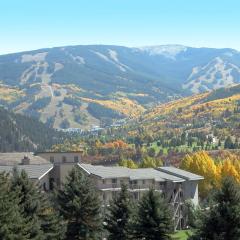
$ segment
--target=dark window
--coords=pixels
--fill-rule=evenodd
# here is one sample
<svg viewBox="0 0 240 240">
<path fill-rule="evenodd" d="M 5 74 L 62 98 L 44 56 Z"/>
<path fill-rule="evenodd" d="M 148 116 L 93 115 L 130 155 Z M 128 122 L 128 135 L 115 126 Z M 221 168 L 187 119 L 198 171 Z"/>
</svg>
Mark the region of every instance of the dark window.
<svg viewBox="0 0 240 240">
<path fill-rule="evenodd" d="M 62 158 L 62 162 L 65 163 L 66 161 L 66 156 L 63 156 Z"/>
<path fill-rule="evenodd" d="M 47 191 L 46 184 L 44 181 L 43 186 L 43 190 L 46 191 Z"/>
<path fill-rule="evenodd" d="M 106 193 L 104 191 L 103 195 L 103 199 L 105 202 L 106 198 Z"/>
<path fill-rule="evenodd" d="M 105 179 L 104 180 L 103 178 L 102 183 L 105 184 Z"/>
<path fill-rule="evenodd" d="M 135 185 L 137 185 L 137 180 L 134 180 L 133 183 Z"/>
<path fill-rule="evenodd" d="M 78 156 L 74 156 L 74 161 L 75 163 L 79 162 L 79 160 Z"/>
<path fill-rule="evenodd" d="M 134 199 L 137 200 L 138 200 L 138 193 L 136 192 L 134 192 Z"/>
<path fill-rule="evenodd" d="M 49 185 L 50 190 L 53 190 L 54 186 L 54 178 L 50 178 Z"/>
<path fill-rule="evenodd" d="M 112 183 L 115 184 L 117 183 L 117 179 L 112 179 Z"/>
<path fill-rule="evenodd" d="M 50 156 L 50 162 L 53 163 L 54 161 L 54 156 Z"/>
</svg>

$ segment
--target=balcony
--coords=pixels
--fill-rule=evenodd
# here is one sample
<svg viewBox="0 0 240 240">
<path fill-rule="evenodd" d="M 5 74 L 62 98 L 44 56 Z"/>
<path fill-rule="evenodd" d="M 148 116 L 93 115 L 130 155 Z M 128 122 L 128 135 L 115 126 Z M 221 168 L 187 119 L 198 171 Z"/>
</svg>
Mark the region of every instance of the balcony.
<svg viewBox="0 0 240 240">
<path fill-rule="evenodd" d="M 153 188 L 157 191 L 162 191 L 162 188 L 160 186 L 156 186 L 149 184 L 127 184 L 128 190 L 132 192 L 137 191 L 146 191 L 152 188 Z M 121 184 L 98 184 L 97 187 L 99 190 L 106 191 L 120 191 L 121 189 Z"/>
</svg>

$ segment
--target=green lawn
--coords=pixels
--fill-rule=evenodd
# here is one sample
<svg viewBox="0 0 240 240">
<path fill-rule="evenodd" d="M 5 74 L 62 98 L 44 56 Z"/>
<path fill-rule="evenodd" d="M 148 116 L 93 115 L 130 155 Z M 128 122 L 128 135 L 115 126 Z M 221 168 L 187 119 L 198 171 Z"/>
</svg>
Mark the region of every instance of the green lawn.
<svg viewBox="0 0 240 240">
<path fill-rule="evenodd" d="M 172 235 L 173 239 L 180 240 L 187 240 L 189 235 L 190 237 L 192 233 L 191 230 L 180 230 L 182 231 L 177 231 L 176 233 Z"/>
</svg>

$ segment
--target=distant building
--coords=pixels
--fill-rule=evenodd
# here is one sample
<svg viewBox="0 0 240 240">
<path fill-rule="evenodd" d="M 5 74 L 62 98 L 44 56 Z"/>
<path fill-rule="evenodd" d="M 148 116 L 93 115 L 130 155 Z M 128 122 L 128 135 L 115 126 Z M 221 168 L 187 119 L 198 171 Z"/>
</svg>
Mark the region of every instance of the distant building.
<svg viewBox="0 0 240 240">
<path fill-rule="evenodd" d="M 128 169 L 130 168 L 116 166 L 110 167 L 95 165 L 81 163 L 82 151 L 79 152 L 41 152 L 34 154 L 29 154 L 30 157 L 41 159 L 42 163 L 38 164 L 33 164 L 26 156 L 19 160 L 17 167 L 20 170 L 25 170 L 29 176 L 30 179 L 38 184 L 46 191 L 52 190 L 55 184 L 60 188 L 62 183 L 64 183 L 69 172 L 74 166 L 78 166 L 82 171 L 92 179 L 100 194 L 104 206 L 108 205 L 113 196 L 119 192 L 121 188 L 121 184 L 126 184 L 133 199 L 137 201 L 142 197 L 143 193 L 152 188 L 162 193 L 173 208 L 175 229 L 183 229 L 186 225 L 186 213 L 184 207 L 184 202 L 187 200 L 191 200 L 196 206 L 198 203 L 198 181 L 204 179 L 201 176 L 173 167 L 146 168 L 138 169 Z M 0 165 L 0 171 L 12 172 L 13 166 L 8 166 Z M 5 155 L 10 157 L 11 153 Z"/>
</svg>

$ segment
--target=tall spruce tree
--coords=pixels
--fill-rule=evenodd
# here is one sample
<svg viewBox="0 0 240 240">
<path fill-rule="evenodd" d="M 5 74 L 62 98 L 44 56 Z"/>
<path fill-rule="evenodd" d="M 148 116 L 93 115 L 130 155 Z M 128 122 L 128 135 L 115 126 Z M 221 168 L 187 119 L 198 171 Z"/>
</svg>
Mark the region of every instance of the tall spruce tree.
<svg viewBox="0 0 240 240">
<path fill-rule="evenodd" d="M 101 204 L 96 190 L 94 186 L 88 177 L 82 173 L 82 172 L 77 166 L 70 171 L 65 184 L 56 193 L 56 199 L 59 206 L 60 212 L 64 218 L 67 222 L 67 228 L 66 239 L 73 240 L 90 240 L 101 239 L 102 226 L 101 209 Z"/>
<path fill-rule="evenodd" d="M 145 193 L 139 203 L 135 221 L 133 225 L 133 231 L 134 239 L 157 240 L 167 240 L 171 239 L 170 234 L 172 232 L 173 228 L 172 213 L 169 208 L 168 203 L 166 203 L 164 198 L 157 192 L 152 189 Z"/>
<path fill-rule="evenodd" d="M 30 234 L 30 238 L 34 240 L 44 240 L 44 237 L 43 232 L 41 229 L 41 224 L 40 220 L 38 216 L 40 212 L 41 205 L 39 192 L 36 186 L 34 186 L 34 183 L 30 181 L 26 172 L 24 171 L 19 172 L 17 168 L 16 167 L 13 171 L 12 182 L 12 191 L 14 191 L 18 192 L 20 200 L 19 204 L 22 209 L 24 217 L 29 219 L 31 225 L 29 230 Z"/>
<path fill-rule="evenodd" d="M 49 197 L 45 194 L 41 194 L 41 209 L 38 215 L 40 220 L 41 226 L 41 230 L 43 231 L 44 235 L 44 240 L 61 240 L 65 239 L 66 225 L 66 224 L 62 217 L 50 201 Z"/>
<path fill-rule="evenodd" d="M 108 239 L 111 240 L 126 240 L 130 238 L 129 227 L 130 229 L 130 221 L 132 210 L 132 204 L 130 196 L 128 192 L 127 187 L 126 185 L 122 185 L 120 193 L 113 198 L 107 211 L 105 219 L 106 225 L 105 227 L 108 232 Z"/>
<path fill-rule="evenodd" d="M 240 188 L 238 183 L 231 177 L 228 177 L 223 180 L 221 189 L 216 192 L 214 199 L 215 200 L 209 210 L 204 211 L 201 217 L 201 220 L 199 224 L 195 234 L 191 239 L 214 240 L 229 240 L 227 239 L 236 240 L 240 240 Z"/>
<path fill-rule="evenodd" d="M 49 197 L 46 193 L 42 193 L 37 185 L 34 185 L 29 179 L 25 171 L 20 172 L 15 168 L 13 172 L 12 181 L 12 190 L 18 192 L 20 200 L 19 204 L 22 210 L 24 217 L 29 220 L 29 230 L 31 239 L 42 240 L 60 240 L 64 239 L 65 233 L 65 227 L 62 219 L 58 213 L 56 209 L 54 209 L 50 202 Z"/>
<path fill-rule="evenodd" d="M 5 240 L 26 240 L 30 239 L 30 235 L 28 232 L 29 227 L 27 219 L 24 218 L 20 209 L 19 204 L 20 199 L 17 193 L 11 190 L 11 183 L 9 180 L 9 175 L 3 174 L 5 173 L 0 173 L 0 239 Z"/>
</svg>

